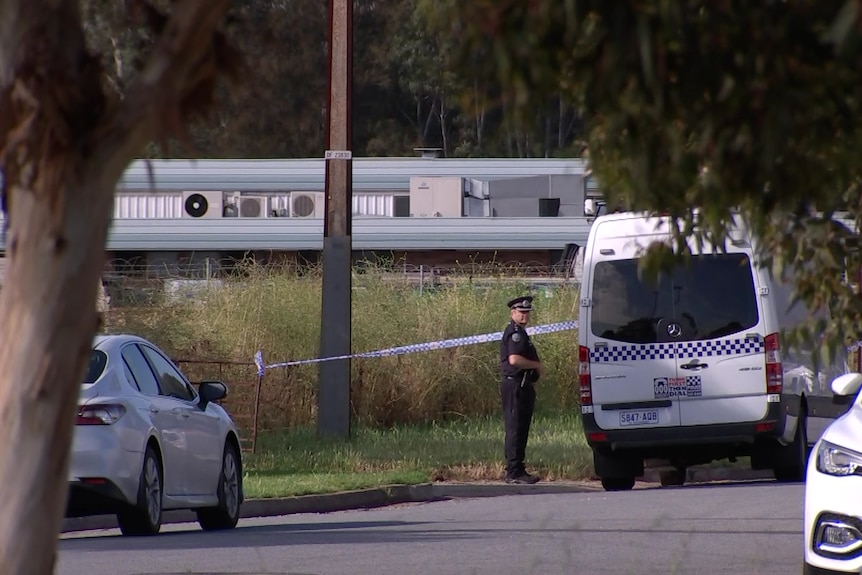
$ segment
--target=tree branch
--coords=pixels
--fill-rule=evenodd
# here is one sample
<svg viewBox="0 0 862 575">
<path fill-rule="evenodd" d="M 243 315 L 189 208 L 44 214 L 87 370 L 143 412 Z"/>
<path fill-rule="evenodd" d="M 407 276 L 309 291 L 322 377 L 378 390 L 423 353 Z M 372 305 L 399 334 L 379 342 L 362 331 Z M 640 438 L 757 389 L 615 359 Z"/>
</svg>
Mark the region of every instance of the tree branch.
<svg viewBox="0 0 862 575">
<path fill-rule="evenodd" d="M 180 131 L 186 115 L 203 112 L 209 104 L 217 73 L 222 70 L 230 74 L 235 71 L 226 43 L 216 32 L 228 8 L 228 0 L 187 0 L 177 4 L 143 70 L 128 87 L 126 97 L 109 113 L 95 137 L 94 161 L 105 178 L 119 179 L 129 163 L 143 147 L 152 140 Z"/>
<path fill-rule="evenodd" d="M 0 92 L 7 91 L 14 79 L 15 57 L 25 32 L 24 28 L 21 23 L 25 5 L 14 0 L 0 0 Z"/>
</svg>

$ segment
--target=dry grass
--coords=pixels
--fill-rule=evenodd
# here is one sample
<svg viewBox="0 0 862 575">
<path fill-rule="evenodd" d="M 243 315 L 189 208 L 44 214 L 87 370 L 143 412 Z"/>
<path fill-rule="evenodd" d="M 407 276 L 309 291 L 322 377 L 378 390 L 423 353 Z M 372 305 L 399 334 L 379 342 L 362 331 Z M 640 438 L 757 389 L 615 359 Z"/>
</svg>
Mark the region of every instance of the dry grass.
<svg viewBox="0 0 862 575">
<path fill-rule="evenodd" d="M 251 361 L 256 350 L 262 350 L 266 364 L 317 357 L 320 335 L 321 280 L 318 274 L 249 266 L 239 275 L 191 300 L 176 302 L 156 301 L 150 305 L 112 312 L 108 318 L 108 330 L 131 332 L 147 337 L 166 349 L 176 359 L 223 359 Z M 365 358 L 352 360 L 351 394 L 353 415 L 358 423 L 387 428 L 398 424 L 464 419 L 496 413 L 499 405 L 497 342 L 383 358 Z M 353 278 L 352 336 L 354 353 L 408 344 L 500 331 L 509 319 L 505 301 L 528 291 L 528 286 L 517 280 L 486 288 L 466 282 L 432 290 L 392 281 L 381 271 L 366 268 Z M 268 370 L 262 392 L 265 413 L 264 428 L 281 428 L 311 424 L 315 419 L 318 364 Z M 536 336 L 534 340 L 547 367 L 547 377 L 540 384 L 538 408 L 549 407 L 577 410 L 577 332 L 569 331 Z M 536 293 L 533 325 L 576 319 L 578 291 L 570 285 Z M 254 369 L 245 366 L 246 378 L 235 374 L 234 387 L 253 385 Z"/>
</svg>

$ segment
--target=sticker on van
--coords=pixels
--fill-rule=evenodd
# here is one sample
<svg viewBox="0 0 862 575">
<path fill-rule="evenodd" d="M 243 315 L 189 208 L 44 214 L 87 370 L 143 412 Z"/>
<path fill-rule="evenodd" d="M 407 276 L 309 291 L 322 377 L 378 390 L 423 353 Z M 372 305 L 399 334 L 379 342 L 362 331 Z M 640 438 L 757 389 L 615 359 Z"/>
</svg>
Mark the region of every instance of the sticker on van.
<svg viewBox="0 0 862 575">
<path fill-rule="evenodd" d="M 664 399 L 678 397 L 702 397 L 702 383 L 701 376 L 685 376 L 687 377 L 657 378 L 654 379 L 654 395 L 655 399 Z"/>
</svg>

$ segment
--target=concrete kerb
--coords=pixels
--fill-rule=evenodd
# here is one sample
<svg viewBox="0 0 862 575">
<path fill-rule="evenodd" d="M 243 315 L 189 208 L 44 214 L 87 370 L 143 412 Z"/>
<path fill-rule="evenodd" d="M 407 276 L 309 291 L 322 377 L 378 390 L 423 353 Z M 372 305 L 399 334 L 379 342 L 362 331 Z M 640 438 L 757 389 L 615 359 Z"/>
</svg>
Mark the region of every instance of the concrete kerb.
<svg viewBox="0 0 862 575">
<path fill-rule="evenodd" d="M 321 494 L 265 499 L 247 499 L 242 507 L 241 518 L 267 517 L 306 513 L 324 513 L 360 509 L 369 509 L 405 503 L 418 503 L 460 498 L 488 497 L 510 495 L 602 492 L 602 487 L 595 481 L 570 482 L 566 481 L 548 481 L 532 485 L 512 485 L 500 482 L 481 482 L 459 483 L 454 482 L 428 483 L 413 485 L 396 485 L 327 494 Z M 773 479 L 772 473 L 738 468 L 708 468 L 692 469 L 687 473 L 687 482 L 698 483 L 714 481 L 744 481 Z M 65 519 L 62 528 L 62 533 L 93 530 L 116 529 L 117 525 L 114 515 L 101 515 L 86 517 Z M 196 515 L 190 511 L 165 511 L 163 524 L 196 522 Z M 648 470 L 640 482 L 649 484 L 658 483 L 658 471 Z"/>
</svg>

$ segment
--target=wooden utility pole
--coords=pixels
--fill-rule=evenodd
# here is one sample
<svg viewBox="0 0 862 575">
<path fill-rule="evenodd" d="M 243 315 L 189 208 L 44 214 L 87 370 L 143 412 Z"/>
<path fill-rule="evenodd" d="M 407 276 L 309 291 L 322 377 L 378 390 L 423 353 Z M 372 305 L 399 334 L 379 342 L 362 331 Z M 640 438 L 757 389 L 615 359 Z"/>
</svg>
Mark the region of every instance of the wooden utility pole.
<svg viewBox="0 0 862 575">
<path fill-rule="evenodd" d="M 352 156 L 351 105 L 352 93 L 352 34 L 353 0 L 329 0 L 329 46 L 325 191 L 326 191 L 323 249 L 323 277 L 320 357 L 349 355 L 351 351 L 351 308 L 352 280 L 351 276 Z M 350 389 L 351 361 L 346 359 L 320 363 L 318 393 L 318 434 L 346 438 L 350 436 Z"/>
</svg>

